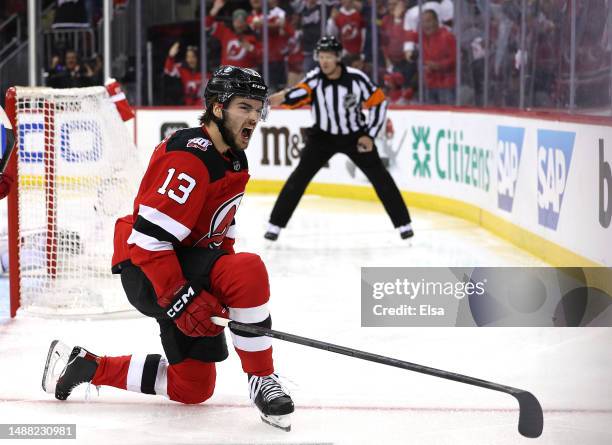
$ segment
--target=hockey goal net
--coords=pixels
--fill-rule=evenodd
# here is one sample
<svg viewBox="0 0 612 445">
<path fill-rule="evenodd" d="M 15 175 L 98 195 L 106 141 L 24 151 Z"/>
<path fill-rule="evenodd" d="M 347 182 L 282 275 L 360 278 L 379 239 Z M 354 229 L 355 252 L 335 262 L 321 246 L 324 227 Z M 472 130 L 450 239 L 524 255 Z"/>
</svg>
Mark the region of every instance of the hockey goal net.
<svg viewBox="0 0 612 445">
<path fill-rule="evenodd" d="M 9 204 L 9 226 L 11 310 L 13 315 L 19 306 L 27 312 L 42 314 L 73 315 L 98 314 L 130 310 L 119 279 L 110 273 L 114 224 L 118 217 L 130 213 L 141 172 L 135 146 L 125 125 L 104 87 L 73 89 L 28 88 L 14 87 L 7 94 L 7 112 L 16 122 L 18 147 L 9 166 L 16 175 L 16 193 L 11 193 Z"/>
</svg>

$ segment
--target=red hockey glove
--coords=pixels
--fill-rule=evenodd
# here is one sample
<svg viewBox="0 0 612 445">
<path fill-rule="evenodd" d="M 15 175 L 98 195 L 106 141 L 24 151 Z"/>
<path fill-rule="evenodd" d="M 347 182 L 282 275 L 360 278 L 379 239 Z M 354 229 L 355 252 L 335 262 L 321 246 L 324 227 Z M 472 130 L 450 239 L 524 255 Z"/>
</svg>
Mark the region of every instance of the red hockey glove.
<svg viewBox="0 0 612 445">
<path fill-rule="evenodd" d="M 2 199 L 6 197 L 9 193 L 10 192 L 10 188 L 13 182 L 13 178 L 5 172 L 6 173 L 0 173 L 0 199 Z"/>
<path fill-rule="evenodd" d="M 159 298 L 160 305 L 165 308 L 166 314 L 174 321 L 177 326 L 185 335 L 193 337 L 210 336 L 217 336 L 223 331 L 223 327 L 215 325 L 210 319 L 211 316 L 217 316 L 225 318 L 229 317 L 228 310 L 222 306 L 214 296 L 205 290 L 201 289 L 194 284 L 187 283 L 177 290 L 173 295 L 168 298 Z"/>
</svg>

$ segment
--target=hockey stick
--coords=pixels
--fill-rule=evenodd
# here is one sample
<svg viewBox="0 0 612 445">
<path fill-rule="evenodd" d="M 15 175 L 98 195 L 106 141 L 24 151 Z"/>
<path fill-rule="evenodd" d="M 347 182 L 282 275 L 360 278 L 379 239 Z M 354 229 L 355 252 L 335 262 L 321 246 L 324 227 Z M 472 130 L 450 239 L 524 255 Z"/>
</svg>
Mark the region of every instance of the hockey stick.
<svg viewBox="0 0 612 445">
<path fill-rule="evenodd" d="M 459 382 L 509 394 L 513 396 L 519 403 L 519 417 L 518 432 L 526 437 L 536 438 L 541 435 L 543 428 L 543 411 L 537 398 L 527 391 L 464 375 L 425 366 L 388 357 L 370 353 L 317 340 L 303 337 L 250 324 L 246 324 L 218 317 L 211 317 L 212 322 L 220 326 L 227 326 L 234 331 L 266 336 L 277 339 L 328 351 L 382 364 Z"/>
<path fill-rule="evenodd" d="M 4 134 L 6 134 L 6 145 L 7 149 L 2 153 L 0 153 L 1 156 L 0 161 L 0 174 L 2 174 L 5 170 L 11 155 L 14 150 L 16 146 L 16 139 L 14 135 L 14 131 L 11 123 L 4 109 L 0 105 L 0 125 L 4 127 Z"/>
</svg>

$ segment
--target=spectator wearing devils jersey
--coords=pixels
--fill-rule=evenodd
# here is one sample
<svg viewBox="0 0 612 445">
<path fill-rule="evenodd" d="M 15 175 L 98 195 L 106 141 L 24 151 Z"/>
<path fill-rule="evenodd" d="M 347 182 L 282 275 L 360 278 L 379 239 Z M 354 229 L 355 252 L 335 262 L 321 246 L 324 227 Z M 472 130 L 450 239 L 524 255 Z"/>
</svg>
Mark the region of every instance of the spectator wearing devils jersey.
<svg viewBox="0 0 612 445">
<path fill-rule="evenodd" d="M 180 43 L 176 42 L 172 46 L 169 51 L 164 68 L 164 74 L 174 77 L 179 77 L 183 87 L 183 105 L 202 106 L 201 92 L 202 80 L 201 73 L 198 67 L 198 49 L 194 46 L 188 46 L 185 53 L 185 59 L 184 63 L 179 63 L 175 61 L 180 48 Z"/>
<path fill-rule="evenodd" d="M 250 253 L 234 253 L 235 216 L 249 178 L 247 162 L 244 152 L 258 122 L 264 113 L 267 101 L 267 88 L 259 74 L 252 70 L 224 65 L 215 71 L 205 90 L 206 111 L 200 119 L 201 127 L 180 130 L 162 141 L 154 151 L 134 202 L 134 213 L 118 220 L 115 229 L 113 271 L 119 274 L 128 299 L 140 312 L 157 320 L 160 326 L 160 335 L 166 358 L 156 354 L 113 357 L 98 357 L 78 347 L 73 350 L 74 357 L 55 385 L 55 398 L 66 399 L 76 384 L 84 381 L 152 394 L 162 394 L 181 403 L 200 403 L 210 398 L 214 390 L 216 375 L 215 362 L 224 360 L 228 354 L 222 327 L 213 324 L 210 317 L 214 315 L 268 327 L 272 326 L 268 308 L 269 286 L 265 265 L 257 255 Z M 232 340 L 244 371 L 248 374 L 252 400 L 269 422 L 287 425 L 287 415 L 293 411 L 293 403 L 278 383 L 273 366 L 271 340 L 263 336 L 243 336 L 232 332 Z"/>
<path fill-rule="evenodd" d="M 351 54 L 362 54 L 365 40 L 365 22 L 360 11 L 354 7 L 354 0 L 341 0 L 341 8 L 338 10 L 333 9 L 332 14 L 333 24 L 335 28 L 334 34 L 338 35 L 341 43 L 346 53 Z"/>
<path fill-rule="evenodd" d="M 287 80 L 285 61 L 288 48 L 288 40 L 294 31 L 288 23 L 285 10 L 278 6 L 278 0 L 268 0 L 269 6 L 268 19 L 269 77 L 270 89 L 274 91 L 284 86 Z M 264 18 L 263 13 L 261 8 L 262 4 L 262 0 L 250 0 L 252 11 L 247 20 L 248 24 L 255 32 L 261 43 L 263 37 L 262 32 Z"/>
<path fill-rule="evenodd" d="M 248 14 L 245 10 L 241 9 L 235 10 L 232 15 L 232 27 L 230 28 L 221 21 L 215 20 L 218 13 L 225 4 L 225 0 L 215 0 L 209 16 L 206 19 L 206 28 L 211 30 L 211 35 L 219 40 L 221 44 L 221 61 L 222 65 L 233 65 L 235 66 L 254 69 L 259 65 L 261 58 L 261 45 L 254 34 L 250 29 L 246 21 Z"/>
</svg>

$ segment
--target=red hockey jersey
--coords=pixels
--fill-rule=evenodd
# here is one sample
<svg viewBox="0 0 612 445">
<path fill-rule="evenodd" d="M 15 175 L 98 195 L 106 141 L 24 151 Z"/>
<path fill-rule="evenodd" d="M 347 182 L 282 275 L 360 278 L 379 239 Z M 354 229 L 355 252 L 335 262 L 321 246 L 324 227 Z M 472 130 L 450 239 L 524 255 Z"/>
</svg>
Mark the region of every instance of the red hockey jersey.
<svg viewBox="0 0 612 445">
<path fill-rule="evenodd" d="M 183 104 L 190 106 L 202 106 L 203 104 L 201 96 L 202 76 L 200 71 L 192 70 L 188 68 L 181 63 L 177 63 L 173 57 L 167 56 L 164 67 L 164 73 L 167 75 L 180 78 L 183 86 Z"/>
<path fill-rule="evenodd" d="M 225 250 L 233 254 L 235 223 L 234 217 L 241 201 L 249 177 L 246 155 L 241 151 L 229 151 L 222 156 L 213 145 L 204 127 L 178 130 L 159 144 L 153 153 L 134 202 L 134 213 L 118 220 L 115 227 L 113 264 L 113 273 L 119 273 L 124 262 L 128 261 L 141 268 L 153 285 L 157 296 L 165 296 L 175 290 L 186 281 L 174 250 L 174 246 L 196 247 Z"/>
<path fill-rule="evenodd" d="M 363 46 L 365 26 L 365 22 L 360 12 L 355 9 L 347 10 L 344 8 L 340 8 L 340 10 L 334 21 L 340 35 L 340 40 L 346 52 L 352 54 L 359 54 L 363 51 Z"/>
</svg>

